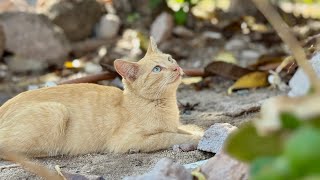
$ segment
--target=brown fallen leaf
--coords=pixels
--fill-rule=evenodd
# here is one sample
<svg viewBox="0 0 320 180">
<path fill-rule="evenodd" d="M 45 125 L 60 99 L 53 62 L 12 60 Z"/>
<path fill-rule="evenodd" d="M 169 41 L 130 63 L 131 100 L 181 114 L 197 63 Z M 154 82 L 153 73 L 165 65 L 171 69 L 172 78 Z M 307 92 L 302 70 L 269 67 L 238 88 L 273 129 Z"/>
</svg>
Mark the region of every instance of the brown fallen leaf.
<svg viewBox="0 0 320 180">
<path fill-rule="evenodd" d="M 284 54 L 265 54 L 263 55 L 262 55 L 258 58 L 256 63 L 252 64 L 249 66 L 250 68 L 258 70 L 263 71 L 273 70 L 277 68 L 286 57 Z"/>
<path fill-rule="evenodd" d="M 264 87 L 269 85 L 267 78 L 269 73 L 265 72 L 256 71 L 245 75 L 238 79 L 228 90 L 228 94 L 230 94 L 235 90 L 251 88 Z"/>
<path fill-rule="evenodd" d="M 236 80 L 245 75 L 246 74 L 253 72 L 252 70 L 238 66 L 234 64 L 229 63 L 220 61 L 214 61 L 206 66 L 205 69 L 205 76 L 218 75 L 229 79 Z"/>
</svg>

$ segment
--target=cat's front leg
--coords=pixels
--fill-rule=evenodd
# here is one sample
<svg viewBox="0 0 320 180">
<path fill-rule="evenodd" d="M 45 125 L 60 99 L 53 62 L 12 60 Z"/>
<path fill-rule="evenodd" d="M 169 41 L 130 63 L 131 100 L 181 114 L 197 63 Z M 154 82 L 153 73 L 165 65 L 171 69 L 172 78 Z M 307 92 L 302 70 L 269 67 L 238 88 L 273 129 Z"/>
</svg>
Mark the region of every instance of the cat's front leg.
<svg viewBox="0 0 320 180">
<path fill-rule="evenodd" d="M 129 149 L 138 149 L 142 152 L 149 152 L 154 151 L 171 148 L 175 145 L 186 144 L 192 144 L 197 145 L 201 137 L 201 136 L 185 134 L 180 133 L 168 132 L 161 132 L 163 133 L 159 133 L 145 136 L 139 141 L 136 141 L 137 143 L 133 145 L 133 147 Z"/>
</svg>

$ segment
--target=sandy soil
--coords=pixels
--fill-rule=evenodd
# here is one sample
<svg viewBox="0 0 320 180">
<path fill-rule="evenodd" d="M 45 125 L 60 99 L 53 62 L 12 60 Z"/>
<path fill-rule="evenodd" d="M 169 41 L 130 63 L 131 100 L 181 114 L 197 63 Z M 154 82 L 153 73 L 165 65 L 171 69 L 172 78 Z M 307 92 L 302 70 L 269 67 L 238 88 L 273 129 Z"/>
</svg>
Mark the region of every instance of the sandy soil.
<svg viewBox="0 0 320 180">
<path fill-rule="evenodd" d="M 214 88 L 197 91 L 193 90 L 190 86 L 183 86 L 179 89 L 178 96 L 179 102 L 183 104 L 189 103 L 191 104 L 200 103 L 194 109 L 181 115 L 181 119 L 184 124 L 195 124 L 203 128 L 207 128 L 215 123 L 222 122 L 226 122 L 238 126 L 243 122 L 257 117 L 261 102 L 266 98 L 280 94 L 280 91 L 272 90 L 267 88 L 254 90 L 248 90 L 240 91 L 231 95 L 226 95 L 226 90 L 229 83 L 226 84 L 222 83 L 222 85 L 216 86 Z M 92 175 L 98 175 L 102 176 L 106 179 L 120 179 L 126 176 L 142 174 L 151 169 L 158 160 L 164 157 L 172 158 L 181 164 L 185 164 L 194 162 L 212 157 L 213 154 L 202 152 L 197 150 L 189 152 L 175 152 L 171 150 L 158 151 L 160 152 L 148 153 L 124 154 L 123 155 L 115 154 L 91 154 L 74 157 L 57 157 L 37 159 L 40 162 L 53 169 L 55 165 L 60 165 L 62 170 L 68 172 Z M 34 175 L 25 171 L 21 167 L 15 168 L 7 168 L 0 170 L 0 179 L 6 180 L 7 179 L 13 180 L 28 179 L 39 179 Z M 0 161 L 0 166 L 11 164 L 7 162 Z"/>
</svg>

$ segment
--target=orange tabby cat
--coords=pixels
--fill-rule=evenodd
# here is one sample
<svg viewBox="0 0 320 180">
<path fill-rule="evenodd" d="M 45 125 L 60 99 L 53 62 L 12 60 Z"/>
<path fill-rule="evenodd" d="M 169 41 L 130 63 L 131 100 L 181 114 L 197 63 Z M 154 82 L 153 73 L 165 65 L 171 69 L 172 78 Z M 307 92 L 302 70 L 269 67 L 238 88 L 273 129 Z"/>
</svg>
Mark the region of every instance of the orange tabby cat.
<svg viewBox="0 0 320 180">
<path fill-rule="evenodd" d="M 63 154 L 73 155 L 97 152 L 107 152 L 124 153 L 131 150 L 147 152 L 168 148 L 176 144 L 191 143 L 197 143 L 200 136 L 187 133 L 179 128 L 179 113 L 176 100 L 176 90 L 181 81 L 182 70 L 171 56 L 160 52 L 151 38 L 149 47 L 145 57 L 138 62 L 130 62 L 122 60 L 115 60 L 114 65 L 118 73 L 123 77 L 124 92 L 117 88 L 91 84 L 71 84 L 29 91 L 22 93 L 5 103 L 0 109 L 0 146 L 12 151 L 32 156 L 51 156 Z"/>
</svg>

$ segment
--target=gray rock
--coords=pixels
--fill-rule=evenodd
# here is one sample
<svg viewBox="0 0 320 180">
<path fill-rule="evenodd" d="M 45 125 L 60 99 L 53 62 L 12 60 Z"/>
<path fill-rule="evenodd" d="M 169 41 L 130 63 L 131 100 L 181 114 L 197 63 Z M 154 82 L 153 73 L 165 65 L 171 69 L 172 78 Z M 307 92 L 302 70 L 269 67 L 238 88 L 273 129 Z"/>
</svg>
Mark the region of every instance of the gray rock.
<svg viewBox="0 0 320 180">
<path fill-rule="evenodd" d="M 204 135 L 200 141 L 198 145 L 197 149 L 200 150 L 208 152 L 217 153 L 221 150 L 224 143 L 227 137 L 233 130 L 237 129 L 237 127 L 230 125 L 232 124 L 226 123 L 215 123 L 215 124 L 211 126 L 208 130 L 205 131 Z"/>
<path fill-rule="evenodd" d="M 174 28 L 173 31 L 174 34 L 181 37 L 192 37 L 194 36 L 194 32 L 182 26 L 178 26 Z"/>
<path fill-rule="evenodd" d="M 95 24 L 98 22 L 104 11 L 103 6 L 95 0 L 46 0 L 41 3 L 37 6 L 37 11 L 46 15 L 57 25 L 62 28 L 69 40 L 75 41 L 82 40 L 88 37 L 92 34 Z"/>
<path fill-rule="evenodd" d="M 150 33 L 153 38 L 155 39 L 156 43 L 160 43 L 170 37 L 174 26 L 173 17 L 169 14 L 165 12 L 164 12 L 157 16 L 156 18 L 152 24 Z"/>
<path fill-rule="evenodd" d="M 230 51 L 239 50 L 245 49 L 247 46 L 247 42 L 243 39 L 237 38 L 236 38 L 229 40 L 225 45 L 225 49 Z"/>
<path fill-rule="evenodd" d="M 206 39 L 211 39 L 215 40 L 218 39 L 222 39 L 223 37 L 221 33 L 220 32 L 206 31 L 202 33 L 202 37 Z"/>
<path fill-rule="evenodd" d="M 96 36 L 99 38 L 112 38 L 116 36 L 119 30 L 121 23 L 120 19 L 117 15 L 113 14 L 106 14 L 101 17 L 100 21 L 97 25 L 95 29 L 96 33 Z"/>
<path fill-rule="evenodd" d="M 143 175 L 139 176 L 133 176 L 124 178 L 124 180 L 151 180 L 149 179 L 156 180 L 191 180 L 193 179 L 191 174 L 181 165 L 177 163 L 175 163 L 172 159 L 166 158 L 162 158 L 162 159 L 158 161 L 154 168 L 149 172 Z"/>
<path fill-rule="evenodd" d="M 69 43 L 60 28 L 54 25 L 46 16 L 40 15 L 24 12 L 10 12 L 6 13 L 2 13 L 0 16 L 0 23 L 3 27 L 5 35 L 5 50 L 11 52 L 16 57 L 20 60 L 23 66 L 23 59 L 31 59 L 39 62 L 39 64 L 48 65 L 46 64 L 62 65 L 68 56 L 68 54 L 70 51 L 70 47 Z"/>
<path fill-rule="evenodd" d="M 248 179 L 248 175 L 249 169 L 248 165 L 241 162 L 237 160 L 232 158 L 227 154 L 222 151 L 221 151 L 212 158 L 208 160 L 208 162 L 201 166 L 201 172 L 205 175 L 208 180 L 222 180 L 220 179 L 227 180 L 243 180 Z"/>
<path fill-rule="evenodd" d="M 310 86 L 310 82 L 308 78 L 301 68 L 299 68 L 293 76 L 289 82 L 289 85 L 291 89 L 288 94 L 291 97 L 302 96 L 308 93 Z M 319 78 L 320 76 L 320 53 L 319 53 L 312 57 L 312 58 L 309 62 L 311 63 Z"/>
<path fill-rule="evenodd" d="M 41 61 L 38 59 L 26 58 L 19 56 L 6 56 L 5 58 L 4 56 L 4 61 L 5 61 L 7 65 L 9 70 L 12 72 L 18 73 L 33 72 L 40 72 L 46 68 L 48 67 L 48 65 L 45 61 Z"/>
<path fill-rule="evenodd" d="M 240 52 L 240 57 L 241 61 L 240 64 L 239 62 L 240 66 L 244 67 L 248 67 L 248 65 L 256 63 L 258 59 L 261 55 L 261 52 L 257 51 L 259 50 L 251 49 L 245 49 Z"/>
<path fill-rule="evenodd" d="M 0 25 L 0 58 L 1 60 L 5 47 L 5 36 L 3 28 L 1 24 Z"/>
</svg>

